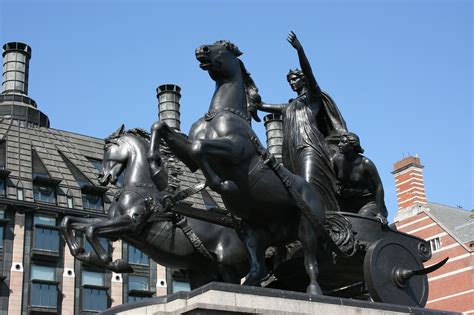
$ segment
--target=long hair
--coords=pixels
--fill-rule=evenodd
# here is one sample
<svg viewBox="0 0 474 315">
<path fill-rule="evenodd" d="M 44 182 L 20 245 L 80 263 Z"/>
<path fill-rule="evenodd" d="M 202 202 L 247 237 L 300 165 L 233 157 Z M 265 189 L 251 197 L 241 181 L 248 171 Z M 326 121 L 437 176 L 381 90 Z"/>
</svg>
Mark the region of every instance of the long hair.
<svg viewBox="0 0 474 315">
<path fill-rule="evenodd" d="M 258 92 L 258 89 L 254 81 L 251 77 L 244 64 L 239 58 L 238 60 L 241 68 L 245 91 L 247 98 L 247 109 L 252 110 L 257 107 L 255 105 L 261 103 L 261 97 Z"/>
</svg>

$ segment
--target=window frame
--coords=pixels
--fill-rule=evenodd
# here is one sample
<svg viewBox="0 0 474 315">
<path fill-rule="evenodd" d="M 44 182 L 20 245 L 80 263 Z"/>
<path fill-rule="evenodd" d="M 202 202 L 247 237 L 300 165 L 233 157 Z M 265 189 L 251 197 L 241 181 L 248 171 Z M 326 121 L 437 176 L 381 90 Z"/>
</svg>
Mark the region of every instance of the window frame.
<svg viewBox="0 0 474 315">
<path fill-rule="evenodd" d="M 34 183 L 33 186 L 33 198 L 35 202 L 45 203 L 52 204 L 57 204 L 57 187 L 54 185 L 47 185 L 39 183 Z M 37 191 L 41 192 L 40 189 L 50 189 L 51 191 L 47 198 L 38 198 L 37 195 Z M 43 197 L 43 194 L 39 195 Z"/>
<path fill-rule="evenodd" d="M 3 251 L 6 226 L 8 224 L 9 220 L 5 218 L 6 212 L 5 210 L 0 210 L 0 251 L 0 255 Z M 1 255 L 0 257 L 1 259 Z"/>
<path fill-rule="evenodd" d="M 40 311 L 45 309 L 50 310 L 58 310 L 58 303 L 60 299 L 60 290 L 59 286 L 60 282 L 55 280 L 51 280 L 35 278 L 32 278 L 33 274 L 33 269 L 35 266 L 48 268 L 52 270 L 53 275 L 53 279 L 56 279 L 56 269 L 55 267 L 38 264 L 31 264 L 30 269 L 30 277 L 29 286 L 30 290 L 29 305 L 31 306 L 32 310 L 36 310 Z M 41 296 L 41 294 L 35 294 L 36 292 L 34 288 L 36 284 L 45 285 L 51 288 L 55 287 L 56 294 L 50 293 L 54 298 L 56 303 L 54 307 L 52 304 L 46 305 L 34 305 L 33 297 Z M 40 288 L 38 293 L 44 293 L 46 290 Z"/>
<path fill-rule="evenodd" d="M 5 197 L 7 196 L 6 191 L 7 186 L 7 182 L 5 178 L 1 178 L 0 176 L 0 197 L 6 198 Z"/>
<path fill-rule="evenodd" d="M 128 245 L 127 252 L 127 262 L 130 264 L 138 265 L 143 266 L 150 266 L 150 259 L 148 255 L 147 255 L 142 251 L 136 247 L 130 244 L 126 244 Z M 131 248 L 135 249 L 134 253 L 135 252 L 138 251 L 140 252 L 142 257 L 145 256 L 147 257 L 147 261 L 148 262 L 144 263 L 133 261 L 130 260 L 131 254 Z"/>
<path fill-rule="evenodd" d="M 106 279 L 105 277 L 105 273 L 86 269 L 82 269 L 81 273 L 81 277 L 80 282 L 81 280 L 80 297 L 80 308 L 81 312 L 99 312 L 104 310 L 110 307 L 110 298 L 108 288 L 105 284 Z M 97 291 L 98 293 L 102 292 L 105 293 L 105 308 L 101 309 L 86 308 L 85 301 L 92 301 L 92 299 L 86 299 L 86 295 L 88 290 L 91 290 L 91 292 Z M 102 278 L 102 285 L 92 284 L 88 283 L 84 283 L 84 273 L 94 273 L 100 275 Z"/>
<path fill-rule="evenodd" d="M 33 217 L 32 233 L 31 242 L 31 248 L 32 256 L 41 256 L 42 258 L 51 259 L 59 258 L 60 254 L 61 243 L 61 239 L 59 233 L 59 228 L 57 225 L 57 220 L 54 216 L 39 214 L 35 214 Z M 55 231 L 54 242 L 57 243 L 57 248 L 53 248 L 39 247 L 37 243 L 39 235 L 39 230 L 46 230 Z M 46 222 L 35 223 L 36 219 L 40 220 L 41 217 L 55 220 L 54 221 L 54 225 Z M 48 244 L 52 242 L 53 238 L 48 238 L 42 243 Z"/>
<path fill-rule="evenodd" d="M 103 194 L 86 192 L 82 192 L 82 198 L 83 208 L 86 209 L 96 211 L 104 211 L 104 198 Z M 96 207 L 91 207 L 90 204 L 90 200 L 87 198 L 89 197 L 95 197 L 100 199 L 100 207 L 94 206 Z M 87 203 L 87 207 L 86 205 Z"/>
<path fill-rule="evenodd" d="M 140 301 L 144 299 L 152 297 L 156 292 L 153 289 L 152 291 L 150 275 L 149 274 L 145 275 L 136 274 L 129 274 L 127 277 L 127 289 L 128 287 L 127 296 L 127 302 L 133 302 Z M 131 289 L 131 278 L 143 278 L 145 281 L 147 287 L 144 289 L 137 288 Z"/>
<path fill-rule="evenodd" d="M 428 240 L 430 247 L 431 251 L 434 252 L 439 251 L 442 246 L 441 237 L 436 237 L 429 240 Z"/>
</svg>

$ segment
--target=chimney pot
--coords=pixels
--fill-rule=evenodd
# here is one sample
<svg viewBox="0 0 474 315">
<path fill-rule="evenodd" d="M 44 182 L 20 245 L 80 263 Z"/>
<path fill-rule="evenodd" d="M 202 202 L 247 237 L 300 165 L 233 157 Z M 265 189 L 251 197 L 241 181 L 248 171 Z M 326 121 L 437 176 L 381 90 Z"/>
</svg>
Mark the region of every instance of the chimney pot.
<svg viewBox="0 0 474 315">
<path fill-rule="evenodd" d="M 267 146 L 268 151 L 280 162 L 282 161 L 282 155 L 283 133 L 283 123 L 281 114 L 269 114 L 264 117 L 264 125 L 266 130 Z"/>
<path fill-rule="evenodd" d="M 167 123 L 171 127 L 180 132 L 180 104 L 179 102 L 181 97 L 180 93 L 181 89 L 178 85 L 170 84 L 165 84 L 160 86 L 155 90 L 157 91 L 158 107 L 158 116 L 159 120 Z"/>
<path fill-rule="evenodd" d="M 21 94 L 26 96 L 28 93 L 28 82 L 29 62 L 32 50 L 31 47 L 26 44 L 19 42 L 10 42 L 3 45 L 3 69 L 2 94 Z"/>
</svg>

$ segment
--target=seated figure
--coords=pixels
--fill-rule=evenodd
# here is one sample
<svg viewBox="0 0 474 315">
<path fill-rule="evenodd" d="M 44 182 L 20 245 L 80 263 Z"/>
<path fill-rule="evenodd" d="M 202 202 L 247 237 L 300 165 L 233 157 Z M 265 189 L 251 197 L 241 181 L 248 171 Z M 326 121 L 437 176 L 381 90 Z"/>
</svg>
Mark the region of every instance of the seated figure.
<svg viewBox="0 0 474 315">
<path fill-rule="evenodd" d="M 338 145 L 340 154 L 336 155 L 333 161 L 333 165 L 337 180 L 337 192 L 340 211 L 357 213 L 364 216 L 376 217 L 383 223 L 387 223 L 387 217 L 388 213 L 384 201 L 384 192 L 381 180 L 375 166 L 371 160 L 361 154 L 365 152 L 360 145 L 359 137 L 353 133 L 349 132 L 343 134 Z"/>
</svg>

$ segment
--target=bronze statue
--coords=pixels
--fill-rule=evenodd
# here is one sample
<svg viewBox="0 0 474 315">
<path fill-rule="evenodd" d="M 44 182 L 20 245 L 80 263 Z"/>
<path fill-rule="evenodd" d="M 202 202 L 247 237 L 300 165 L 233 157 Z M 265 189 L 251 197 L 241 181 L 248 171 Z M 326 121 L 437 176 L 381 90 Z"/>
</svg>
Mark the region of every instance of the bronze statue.
<svg viewBox="0 0 474 315">
<path fill-rule="evenodd" d="M 295 34 L 290 31 L 287 40 L 297 51 L 300 64 L 302 70 L 290 70 L 287 76 L 288 82 L 298 96 L 286 104 L 275 104 L 258 103 L 257 108 L 263 111 L 281 113 L 283 117 L 283 145 L 282 162 L 290 171 L 303 177 L 307 182 L 311 183 L 323 198 L 325 209 L 329 211 L 335 211 L 339 209 L 335 194 L 336 188 L 336 180 L 331 163 L 332 154 L 325 137 L 334 138 L 346 130 L 345 122 L 334 103 L 326 94 L 322 92 L 314 76 L 309 62 L 302 46 Z"/>
<path fill-rule="evenodd" d="M 365 151 L 361 148 L 359 137 L 353 133 L 349 132 L 342 135 L 339 144 L 340 155 L 337 155 L 334 160 L 334 168 L 337 178 L 339 203 L 341 211 L 350 212 L 354 212 L 365 216 L 376 217 L 386 224 L 388 213 L 384 201 L 384 192 L 381 180 L 374 164 L 371 160 L 361 154 Z"/>
<path fill-rule="evenodd" d="M 265 250 L 271 245 L 283 245 L 296 239 L 300 240 L 304 249 L 305 261 L 304 265 L 310 280 L 306 289 L 308 293 L 318 294 L 322 293 L 317 280 L 319 272 L 316 256 L 319 238 L 324 229 L 322 225 L 325 220 L 325 208 L 321 194 L 315 193 L 313 186 L 300 177 L 293 174 L 277 162 L 262 146 L 250 125 L 249 106 L 258 100 L 257 90 L 242 61 L 238 58 L 242 53 L 235 45 L 227 41 L 218 41 L 211 45 L 204 45 L 196 49 L 196 57 L 200 63 L 201 69 L 205 70 L 216 83 L 216 87 L 208 112 L 192 126 L 188 138 L 175 131 L 163 122 L 157 122 L 152 126 L 151 155 L 157 150 L 160 139 L 164 140 L 172 152 L 193 171 L 201 169 L 210 188 L 221 194 L 226 207 L 233 216 L 241 218 L 241 222 L 236 228 L 246 247 L 250 261 L 250 270 L 246 278 L 245 285 L 258 285 L 267 274 L 265 263 Z"/>
<path fill-rule="evenodd" d="M 121 173 L 125 173 L 123 189 L 110 206 L 107 219 L 99 218 L 85 218 L 66 216 L 62 221 L 60 227 L 61 233 L 74 257 L 86 263 L 109 269 L 118 272 L 132 272 L 130 265 L 123 260 L 112 261 L 111 254 L 101 246 L 98 237 L 123 240 L 141 250 L 156 262 L 165 266 L 186 270 L 192 289 L 212 281 L 238 283 L 248 270 L 248 264 L 245 249 L 234 230 L 202 221 L 166 213 L 160 204 L 172 197 L 165 190 L 167 183 L 167 171 L 161 163 L 159 151 L 155 151 L 149 159 L 150 135 L 141 129 L 124 130 L 123 126 L 106 139 L 103 161 L 103 170 L 99 180 L 101 185 L 114 184 Z M 75 236 L 76 231 L 82 232 L 93 248 L 93 252 L 86 253 Z"/>
</svg>

